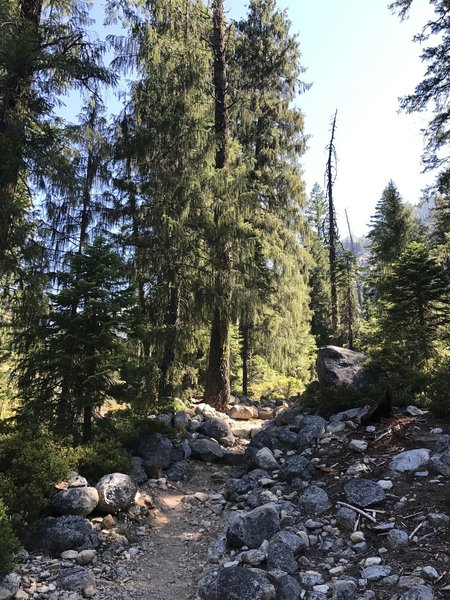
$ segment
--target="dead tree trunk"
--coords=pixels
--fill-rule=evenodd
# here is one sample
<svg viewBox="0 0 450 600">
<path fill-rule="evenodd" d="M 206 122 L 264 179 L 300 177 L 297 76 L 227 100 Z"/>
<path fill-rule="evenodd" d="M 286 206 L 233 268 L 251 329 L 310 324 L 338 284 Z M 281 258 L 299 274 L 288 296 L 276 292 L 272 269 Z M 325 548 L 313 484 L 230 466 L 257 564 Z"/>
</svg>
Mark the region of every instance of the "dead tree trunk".
<svg viewBox="0 0 450 600">
<path fill-rule="evenodd" d="M 332 332 L 334 339 L 337 336 L 339 323 L 338 318 L 337 271 L 337 265 L 336 250 L 338 239 L 335 210 L 333 199 L 333 186 L 335 178 L 336 166 L 336 155 L 334 143 L 335 132 L 336 126 L 337 110 L 332 121 L 331 138 L 328 147 L 328 157 L 326 169 L 329 228 L 329 256 L 330 276 Z"/>
</svg>

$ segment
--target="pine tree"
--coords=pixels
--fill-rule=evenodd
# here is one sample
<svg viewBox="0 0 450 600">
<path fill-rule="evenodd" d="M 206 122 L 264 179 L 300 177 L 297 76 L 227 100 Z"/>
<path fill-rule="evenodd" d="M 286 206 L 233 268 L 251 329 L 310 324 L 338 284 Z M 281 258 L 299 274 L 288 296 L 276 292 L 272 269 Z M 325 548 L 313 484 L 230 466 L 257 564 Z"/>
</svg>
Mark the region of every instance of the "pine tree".
<svg viewBox="0 0 450 600">
<path fill-rule="evenodd" d="M 384 346 L 392 345 L 400 351 L 410 364 L 419 364 L 431 355 L 434 341 L 437 339 L 439 330 L 446 329 L 450 321 L 449 302 L 449 280 L 442 266 L 431 255 L 424 243 L 412 242 L 406 246 L 399 258 L 393 263 L 391 272 L 386 279 L 381 312 L 380 326 L 384 336 Z"/>
<path fill-rule="evenodd" d="M 398 259 L 401 253 L 408 243 L 416 239 L 419 234 L 419 229 L 410 206 L 404 203 L 394 183 L 390 181 L 376 206 L 375 213 L 372 217 L 368 237 L 371 252 L 370 263 L 374 274 L 380 281 L 389 273 L 392 263 Z"/>
<path fill-rule="evenodd" d="M 358 279 L 359 279 L 357 258 L 353 252 L 349 250 L 343 250 L 338 254 L 337 261 L 337 283 L 339 299 L 341 342 L 346 345 L 352 350 L 354 349 L 356 335 L 359 327 L 360 317 L 360 308 L 358 294 Z"/>
<path fill-rule="evenodd" d="M 39 316 L 32 342 L 26 354 L 22 352 L 16 372 L 23 402 L 22 417 L 55 428 L 55 417 L 61 406 L 61 394 L 65 394 L 64 403 L 67 413 L 65 430 L 58 430 L 59 434 L 71 433 L 81 437 L 84 443 L 90 441 L 95 410 L 100 409 L 105 399 L 117 391 L 116 378 L 126 356 L 127 310 L 131 303 L 131 292 L 127 284 L 125 266 L 120 258 L 103 239 L 96 239 L 92 245 L 86 246 L 84 253 L 72 253 L 69 263 L 70 269 L 59 273 L 60 290 L 50 293 L 48 311 Z"/>
<path fill-rule="evenodd" d="M 235 302 L 243 339 L 243 372 L 248 375 L 248 355 L 255 351 L 262 352 L 267 363 L 283 371 L 294 371 L 298 365 L 298 355 L 294 358 L 296 343 L 302 338 L 305 323 L 309 327 L 310 312 L 304 309 L 304 301 L 308 294 L 305 277 L 308 260 L 307 254 L 299 243 L 306 229 L 302 216 L 305 200 L 304 185 L 300 176 L 299 159 L 305 148 L 305 136 L 303 130 L 303 116 L 300 110 L 292 105 L 295 95 L 307 87 L 300 80 L 302 70 L 298 40 L 289 32 L 290 24 L 284 13 L 277 8 L 274 0 L 251 0 L 247 17 L 238 21 L 234 56 L 230 68 L 230 90 L 234 102 L 231 110 L 230 129 L 240 146 L 243 177 L 239 190 L 239 202 L 241 221 L 238 256 L 239 276 L 235 293 Z M 271 317 L 278 322 L 279 332 L 283 336 L 285 352 L 278 348 L 274 338 L 275 328 L 270 328 L 268 321 Z M 281 320 L 274 315 L 274 307 L 280 304 L 282 298 L 286 299 Z M 271 344 L 262 342 L 266 335 L 271 339 Z M 244 376 L 244 389 L 248 383 Z"/>
<path fill-rule="evenodd" d="M 88 41 L 85 29 L 88 22 L 87 8 L 81 0 L 66 3 L 52 2 L 44 5 L 41 0 L 22 0 L 18 2 L 7 1 L 0 4 L 0 15 L 3 26 L 0 44 L 0 271 L 17 267 L 17 253 L 29 232 L 25 222 L 30 209 L 29 189 L 22 183 L 27 180 L 42 187 L 44 182 L 63 178 L 67 164 L 61 158 L 61 148 L 64 144 L 61 128 L 56 126 L 54 111 L 59 96 L 74 87 L 82 88 L 97 80 L 108 81 L 112 79 L 100 65 L 101 46 Z"/>
</svg>

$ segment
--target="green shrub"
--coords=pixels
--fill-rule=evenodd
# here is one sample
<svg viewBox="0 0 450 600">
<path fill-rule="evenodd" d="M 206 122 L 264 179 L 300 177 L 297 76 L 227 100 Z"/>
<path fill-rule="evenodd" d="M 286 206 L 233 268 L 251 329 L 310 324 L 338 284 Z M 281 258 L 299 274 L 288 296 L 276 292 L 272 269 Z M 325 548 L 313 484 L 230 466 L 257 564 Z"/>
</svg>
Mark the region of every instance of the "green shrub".
<svg viewBox="0 0 450 600">
<path fill-rule="evenodd" d="M 4 576 L 12 570 L 13 566 L 12 554 L 20 548 L 19 542 L 13 531 L 11 520 L 7 513 L 3 502 L 0 497 L 0 541 L 1 539 L 0 548 L 0 577 Z"/>
<path fill-rule="evenodd" d="M 366 391 L 358 390 L 349 385 L 342 385 L 336 387 L 318 388 L 314 386 L 310 386 L 300 399 L 301 403 L 314 412 L 319 414 L 327 418 L 333 414 L 370 403 L 369 395 Z"/>
<path fill-rule="evenodd" d="M 277 399 L 286 400 L 301 393 L 304 389 L 304 383 L 297 378 L 279 373 L 268 364 L 265 359 L 257 355 L 253 357 L 251 368 L 251 377 L 249 383 L 249 394 L 253 399 L 258 400 L 262 398 Z"/>
<path fill-rule="evenodd" d="M 107 474 L 115 472 L 119 472 L 128 474 L 132 472 L 132 465 L 130 453 L 122 449 L 118 440 L 114 439 L 108 440 L 97 440 L 91 444 L 77 448 L 78 460 L 78 469 L 81 475 L 87 479 L 91 485 L 95 485 L 101 477 Z"/>
<path fill-rule="evenodd" d="M 55 442 L 50 435 L 32 430 L 17 430 L 8 434 L 0 435 L 0 495 L 9 511 L 14 522 L 26 524 L 36 520 L 47 505 L 49 499 L 54 492 L 54 484 L 67 477 L 74 465 L 74 453 L 72 449 Z"/>
</svg>

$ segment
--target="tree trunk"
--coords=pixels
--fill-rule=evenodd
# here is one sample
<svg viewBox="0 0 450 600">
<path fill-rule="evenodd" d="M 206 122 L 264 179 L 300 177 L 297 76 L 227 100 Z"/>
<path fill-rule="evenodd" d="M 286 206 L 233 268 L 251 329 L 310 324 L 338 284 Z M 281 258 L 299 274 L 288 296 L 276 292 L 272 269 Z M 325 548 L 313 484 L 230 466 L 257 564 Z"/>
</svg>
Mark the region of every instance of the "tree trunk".
<svg viewBox="0 0 450 600">
<path fill-rule="evenodd" d="M 331 305 L 332 331 L 334 338 L 337 336 L 339 323 L 338 314 L 337 274 L 336 253 L 337 240 L 336 219 L 333 198 L 334 168 L 333 164 L 335 156 L 334 140 L 336 124 L 337 110 L 333 119 L 330 143 L 328 147 L 327 176 L 327 190 L 328 200 L 329 222 L 329 257 L 330 273 Z"/>
<path fill-rule="evenodd" d="M 240 325 L 240 329 L 242 340 L 241 356 L 242 360 L 242 392 L 244 396 L 248 397 L 249 362 L 250 363 L 251 352 L 250 345 L 250 332 L 252 327 L 249 323 L 245 323 Z"/>
<path fill-rule="evenodd" d="M 0 139 L 1 149 L 0 172 L 0 256 L 9 248 L 11 238 L 14 234 L 15 224 L 19 221 L 24 209 L 21 204 L 15 202 L 16 189 L 23 163 L 24 124 L 18 114 L 26 113 L 26 107 L 29 97 L 35 68 L 34 61 L 34 51 L 38 51 L 39 43 L 39 29 L 42 7 L 42 0 L 21 0 L 19 16 L 28 27 L 24 30 L 26 34 L 32 36 L 31 43 L 33 50 L 28 55 L 26 61 L 14 65 L 13 69 L 4 74 L 5 80 L 5 89 L 0 102 Z M 4 27 L 11 27 L 12 23 L 5 23 Z"/>
<path fill-rule="evenodd" d="M 232 296 L 231 277 L 232 256 L 230 240 L 224 241 L 216 240 L 216 269 L 215 302 L 210 341 L 209 357 L 205 385 L 204 400 L 219 410 L 224 410 L 230 399 L 229 348 L 230 308 Z M 227 79 L 225 56 L 225 27 L 223 5 L 223 0 L 214 0 L 212 5 L 213 15 L 213 24 L 212 41 L 214 57 L 213 81 L 215 98 L 215 127 L 216 143 L 215 168 L 220 170 L 228 167 L 228 113 L 226 105 Z M 220 211 L 215 209 L 214 220 L 216 231 L 225 226 L 220 221 Z M 223 202 L 221 198 L 216 203 Z"/>
<path fill-rule="evenodd" d="M 92 406 L 83 406 L 83 417 L 82 438 L 83 444 L 89 443 L 92 439 L 92 431 L 93 411 Z"/>
<path fill-rule="evenodd" d="M 214 313 L 211 333 L 209 357 L 205 386 L 204 401 L 209 404 L 214 406 L 218 411 L 224 411 L 229 403 L 231 392 L 230 388 L 229 367 L 229 328 L 230 324 L 228 310 L 225 315 L 221 313 L 220 309 L 216 307 Z"/>
<path fill-rule="evenodd" d="M 166 314 L 165 333 L 164 347 L 163 356 L 160 368 L 159 397 L 170 397 L 174 395 L 173 374 L 170 369 L 174 365 L 176 344 L 178 332 L 180 311 L 180 292 L 179 285 L 172 283 L 170 287 L 170 295 L 168 309 Z"/>
</svg>

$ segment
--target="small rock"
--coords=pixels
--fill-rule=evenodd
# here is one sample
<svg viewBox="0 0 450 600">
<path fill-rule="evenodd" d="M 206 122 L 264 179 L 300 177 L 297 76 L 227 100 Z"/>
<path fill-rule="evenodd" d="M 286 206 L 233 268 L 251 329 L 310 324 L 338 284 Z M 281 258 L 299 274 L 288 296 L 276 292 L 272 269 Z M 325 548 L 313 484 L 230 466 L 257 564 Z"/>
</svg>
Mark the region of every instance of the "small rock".
<svg viewBox="0 0 450 600">
<path fill-rule="evenodd" d="M 390 471 L 405 472 L 415 471 L 428 464 L 430 459 L 430 450 L 427 448 L 421 448 L 402 452 L 393 457 L 389 465 Z"/>
<path fill-rule="evenodd" d="M 388 533 L 386 539 L 387 544 L 392 548 L 394 548 L 407 545 L 409 541 L 408 534 L 404 531 L 399 529 L 393 528 Z"/>
<path fill-rule="evenodd" d="M 315 516 L 326 512 L 331 507 L 331 503 L 325 490 L 312 484 L 299 498 L 299 507 L 305 515 L 311 515 Z"/>
<path fill-rule="evenodd" d="M 409 405 L 405 410 L 405 413 L 409 416 L 422 416 L 426 412 L 413 405 Z"/>
<path fill-rule="evenodd" d="M 432 589 L 427 586 L 419 585 L 421 586 L 414 587 L 409 590 L 400 596 L 399 600 L 434 600 L 434 595 Z"/>
<path fill-rule="evenodd" d="M 357 452 L 364 452 L 366 451 L 368 447 L 368 443 L 367 442 L 363 440 L 353 439 L 349 444 L 349 449 L 350 449 Z"/>
<path fill-rule="evenodd" d="M 425 579 L 429 581 L 433 581 L 437 579 L 439 577 L 438 573 L 434 567 L 430 566 L 426 566 L 422 568 L 422 574 Z"/>
<path fill-rule="evenodd" d="M 348 482 L 344 485 L 344 491 L 346 499 L 349 503 L 354 504 L 363 508 L 379 503 L 385 500 L 385 492 L 375 482 L 368 479 L 359 478 L 361 479 L 355 479 Z"/>
</svg>

